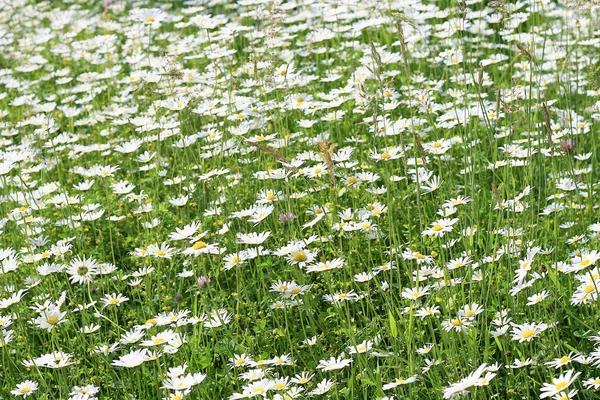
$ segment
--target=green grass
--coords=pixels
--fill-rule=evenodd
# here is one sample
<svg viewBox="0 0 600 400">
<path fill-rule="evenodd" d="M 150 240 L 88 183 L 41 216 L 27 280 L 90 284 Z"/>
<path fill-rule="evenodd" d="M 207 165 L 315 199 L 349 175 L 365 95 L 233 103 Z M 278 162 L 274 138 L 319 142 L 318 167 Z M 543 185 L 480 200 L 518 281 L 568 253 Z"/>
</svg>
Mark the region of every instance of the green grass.
<svg viewBox="0 0 600 400">
<path fill-rule="evenodd" d="M 599 11 L 549 1 L 514 4 L 448 1 L 315 3 L 207 2 L 116 2 L 108 5 L 63 1 L 0 5 L 0 105 L 0 398 L 77 399 L 232 399 L 244 397 L 362 399 L 446 399 L 463 390 L 473 399 L 575 398 L 593 398 L 600 382 L 594 366 L 600 360 L 598 307 L 600 216 L 598 209 L 597 46 L 594 40 Z"/>
</svg>

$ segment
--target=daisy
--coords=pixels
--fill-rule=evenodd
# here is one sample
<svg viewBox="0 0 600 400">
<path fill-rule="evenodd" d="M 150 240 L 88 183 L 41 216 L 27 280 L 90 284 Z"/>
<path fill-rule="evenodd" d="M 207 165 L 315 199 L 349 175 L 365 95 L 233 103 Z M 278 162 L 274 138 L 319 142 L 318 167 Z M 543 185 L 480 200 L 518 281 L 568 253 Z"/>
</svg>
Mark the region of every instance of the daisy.
<svg viewBox="0 0 600 400">
<path fill-rule="evenodd" d="M 310 392 L 308 394 L 312 396 L 325 394 L 326 393 L 335 385 L 335 381 L 324 379 L 322 381 L 318 383 L 316 388 Z"/>
<path fill-rule="evenodd" d="M 155 29 L 159 27 L 161 22 L 162 22 L 166 19 L 166 15 L 162 10 L 155 8 L 150 9 L 139 9 L 132 12 L 134 18 L 145 25 L 149 25 Z"/>
<path fill-rule="evenodd" d="M 317 369 L 322 369 L 320 370 L 327 371 L 338 370 L 343 368 L 351 364 L 353 360 L 351 359 L 345 359 L 342 354 L 339 358 L 332 357 L 327 360 L 320 360 Z"/>
<path fill-rule="evenodd" d="M 158 334 L 153 336 L 149 340 L 141 341 L 141 346 L 150 347 L 168 343 L 172 341 L 177 336 L 176 332 L 170 329 L 168 329 Z"/>
<path fill-rule="evenodd" d="M 473 323 L 470 319 L 463 318 L 457 317 L 457 318 L 445 320 L 442 323 L 442 328 L 446 331 L 467 332 L 469 328 Z"/>
<path fill-rule="evenodd" d="M 477 385 L 479 383 L 481 376 L 486 370 L 486 364 L 482 364 L 478 369 L 456 383 L 451 385 L 447 388 L 443 390 L 443 399 L 449 399 L 468 390 L 470 388 Z"/>
<path fill-rule="evenodd" d="M 242 233 L 237 233 L 236 236 L 238 240 L 237 243 L 242 244 L 253 244 L 255 245 L 262 244 L 271 234 L 270 230 L 265 232 L 244 234 Z"/>
<path fill-rule="evenodd" d="M 539 303 L 548 298 L 550 294 L 548 291 L 545 290 L 543 291 L 532 295 L 527 298 L 528 302 L 527 301 L 526 305 L 534 305 Z"/>
<path fill-rule="evenodd" d="M 100 325 L 94 324 L 90 325 L 87 325 L 81 328 L 81 332 L 85 334 L 90 334 L 100 329 L 101 328 Z"/>
<path fill-rule="evenodd" d="M 432 223 L 431 227 L 422 232 L 422 236 L 429 236 L 440 237 L 444 236 L 447 232 L 451 232 L 453 229 L 453 225 L 459 221 L 458 217 L 453 219 L 441 219 Z"/>
<path fill-rule="evenodd" d="M 440 306 L 434 305 L 430 307 L 424 307 L 416 311 L 415 315 L 423 319 L 427 317 L 439 315 L 440 311 L 439 307 Z"/>
<path fill-rule="evenodd" d="M 274 382 L 269 379 L 265 378 L 247 385 L 242 388 L 244 395 L 247 395 L 249 397 L 261 396 L 265 397 L 267 396 L 267 392 L 274 389 Z"/>
<path fill-rule="evenodd" d="M 50 331 L 60 324 L 68 321 L 64 318 L 67 312 L 61 312 L 60 309 L 54 306 L 52 306 L 47 309 L 40 312 L 40 315 L 32 322 L 40 328 Z"/>
<path fill-rule="evenodd" d="M 459 316 L 469 319 L 469 318 L 473 318 L 484 311 L 483 307 L 477 304 L 478 303 L 474 303 L 470 305 L 466 305 L 458 312 Z"/>
<path fill-rule="evenodd" d="M 185 249 L 182 253 L 185 255 L 192 255 L 197 257 L 201 254 L 221 254 L 221 249 L 217 245 L 213 244 L 208 244 L 201 240 L 197 240 L 191 247 Z"/>
<path fill-rule="evenodd" d="M 575 353 L 571 352 L 569 354 L 564 356 L 560 358 L 558 358 L 544 364 L 557 369 L 572 362 L 575 356 Z"/>
<path fill-rule="evenodd" d="M 229 364 L 230 368 L 232 368 L 244 366 L 249 365 L 252 361 L 250 357 L 244 353 L 240 355 L 234 354 L 234 358 L 229 358 Z"/>
<path fill-rule="evenodd" d="M 129 298 L 122 295 L 123 294 L 111 293 L 113 294 L 108 294 L 103 297 L 102 300 L 104 304 L 104 308 L 110 305 L 113 305 L 120 306 L 120 304 L 128 300 L 129 300 Z"/>
<path fill-rule="evenodd" d="M 526 341 L 530 341 L 548 328 L 548 324 L 542 323 L 538 324 L 534 323 L 526 323 L 521 325 L 513 325 L 511 333 L 513 340 L 517 340 L 521 343 Z"/>
<path fill-rule="evenodd" d="M 540 389 L 541 391 L 540 398 L 542 399 L 553 396 L 561 392 L 569 387 L 576 379 L 581 373 L 581 372 L 574 373 L 574 370 L 570 370 L 551 381 L 553 383 L 544 383 L 542 388 Z"/>
<path fill-rule="evenodd" d="M 587 390 L 596 390 L 600 389 L 600 377 L 594 377 L 596 378 L 591 378 L 584 381 L 583 380 L 583 384 Z"/>
<path fill-rule="evenodd" d="M 527 359 L 523 361 L 517 358 L 512 365 L 509 365 L 505 368 L 515 369 L 522 368 L 529 365 L 533 364 L 533 360 L 530 358 Z"/>
<path fill-rule="evenodd" d="M 77 257 L 72 260 L 68 267 L 67 272 L 70 276 L 70 281 L 73 283 L 90 283 L 97 272 L 99 267 L 97 261 L 92 258 L 88 258 L 84 257 Z"/>
<path fill-rule="evenodd" d="M 425 296 L 429 294 L 429 289 L 430 291 L 429 285 L 424 287 L 408 288 L 404 290 L 401 294 L 402 297 L 407 299 L 414 300 L 415 300 L 423 296 Z"/>
<path fill-rule="evenodd" d="M 306 266 L 306 270 L 308 273 L 313 272 L 320 272 L 343 268 L 345 264 L 344 260 L 340 258 L 337 258 L 330 261 L 322 262 L 315 264 Z"/>
<path fill-rule="evenodd" d="M 146 250 L 147 254 L 151 255 L 157 258 L 162 258 L 171 259 L 175 253 L 176 249 L 169 247 L 167 243 L 163 242 L 160 246 L 153 244 L 147 247 Z"/>
<path fill-rule="evenodd" d="M 417 380 L 417 376 L 416 375 L 405 379 L 403 378 L 396 378 L 393 382 L 385 384 L 382 386 L 382 390 L 387 390 L 392 389 L 398 386 L 408 384 L 416 381 Z"/>
<path fill-rule="evenodd" d="M 236 254 L 231 254 L 224 257 L 223 262 L 224 260 L 224 268 L 225 270 L 229 270 L 238 265 L 244 263 L 247 259 L 245 252 L 241 252 Z"/>
<path fill-rule="evenodd" d="M 126 355 L 122 356 L 117 360 L 113 361 L 111 365 L 116 366 L 131 368 L 141 365 L 144 362 L 148 360 L 149 354 L 148 349 L 142 349 L 138 350 L 135 350 Z"/>
<path fill-rule="evenodd" d="M 373 341 L 367 340 L 366 340 L 354 346 L 347 346 L 348 352 L 351 354 L 360 354 L 369 352 L 372 349 L 373 345 Z"/>
<path fill-rule="evenodd" d="M 315 375 L 305 371 L 300 374 L 295 375 L 290 381 L 292 383 L 301 384 L 299 385 L 304 385 L 310 382 L 314 376 Z"/>
<path fill-rule="evenodd" d="M 28 397 L 30 395 L 34 392 L 38 390 L 38 383 L 34 381 L 28 380 L 25 381 L 18 384 L 17 384 L 16 388 L 11 391 L 11 394 L 18 396 Z"/>
<path fill-rule="evenodd" d="M 303 247 L 297 246 L 293 246 L 287 250 L 286 258 L 287 262 L 292 265 L 296 265 L 301 268 L 305 267 L 307 264 L 311 264 L 315 259 L 317 252 L 304 249 Z"/>
<path fill-rule="evenodd" d="M 460 257 L 452 260 L 447 263 L 446 266 L 448 270 L 452 270 L 457 269 L 470 264 L 472 263 L 472 259 L 470 257 L 466 256 L 467 257 Z"/>
</svg>

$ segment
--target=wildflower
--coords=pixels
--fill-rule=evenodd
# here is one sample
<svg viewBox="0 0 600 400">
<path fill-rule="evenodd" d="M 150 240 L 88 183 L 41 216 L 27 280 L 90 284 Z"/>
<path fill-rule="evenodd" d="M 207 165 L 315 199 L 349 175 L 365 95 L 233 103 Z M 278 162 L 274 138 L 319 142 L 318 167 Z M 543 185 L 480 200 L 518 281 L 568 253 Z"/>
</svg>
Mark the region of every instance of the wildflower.
<svg viewBox="0 0 600 400">
<path fill-rule="evenodd" d="M 153 7 L 152 9 L 139 9 L 132 12 L 135 19 L 144 24 L 152 26 L 154 28 L 158 28 L 161 22 L 166 19 L 166 14 L 162 11 Z"/>
<path fill-rule="evenodd" d="M 320 360 L 317 369 L 321 369 L 324 371 L 329 371 L 341 369 L 351 364 L 353 360 L 351 359 L 344 359 L 343 355 L 337 358 L 333 357 L 327 360 Z"/>
<path fill-rule="evenodd" d="M 366 340 L 354 346 L 347 346 L 348 352 L 351 354 L 359 354 L 366 353 L 370 351 L 373 345 L 373 341 L 367 340 Z"/>
<path fill-rule="evenodd" d="M 552 361 L 545 363 L 545 364 L 554 368 L 559 368 L 572 362 L 573 360 L 574 354 L 573 352 L 569 353 L 569 354 L 559 358 L 555 359 Z"/>
<path fill-rule="evenodd" d="M 513 340 L 517 340 L 521 343 L 526 341 L 530 341 L 544 331 L 549 327 L 547 324 L 543 323 L 538 324 L 534 323 L 527 323 L 520 325 L 514 325 L 511 332 Z"/>
<path fill-rule="evenodd" d="M 576 379 L 581 373 L 577 372 L 576 374 L 574 370 L 568 370 L 566 373 L 559 375 L 559 377 L 553 379 L 551 383 L 544 383 L 541 389 L 540 399 L 542 399 L 553 396 L 561 392 L 569 387 Z"/>
<path fill-rule="evenodd" d="M 316 388 L 307 394 L 314 396 L 315 395 L 321 395 L 326 393 L 335 385 L 335 381 L 326 379 L 323 379 L 322 381 L 318 383 Z"/>
<path fill-rule="evenodd" d="M 94 275 L 98 273 L 99 266 L 96 260 L 92 258 L 81 257 L 75 257 L 71 262 L 67 271 L 70 276 L 70 281 L 73 283 L 90 283 L 92 280 Z"/>
<path fill-rule="evenodd" d="M 202 288 L 206 288 L 210 282 L 210 278 L 206 276 L 202 275 L 198 277 L 197 282 L 198 286 Z"/>
<path fill-rule="evenodd" d="M 440 237 L 444 236 L 447 232 L 451 232 L 453 229 L 453 225 L 459 221 L 456 217 L 453 219 L 443 219 L 436 221 L 431 224 L 431 227 L 422 232 L 422 236 L 431 236 Z"/>
<path fill-rule="evenodd" d="M 294 215 L 290 212 L 286 213 L 281 213 L 279 216 L 279 220 L 283 223 L 288 223 L 292 221 L 295 218 Z"/>
<path fill-rule="evenodd" d="M 41 311 L 39 316 L 33 321 L 38 327 L 50 331 L 60 324 L 66 322 L 66 319 L 64 319 L 66 312 L 61 312 L 59 308 L 55 306 L 51 306 L 45 310 Z"/>
<path fill-rule="evenodd" d="M 411 377 L 404 379 L 406 378 L 397 378 L 392 382 L 385 384 L 382 386 L 382 390 L 387 390 L 395 388 L 398 386 L 408 384 L 416 381 L 417 380 L 417 376 L 411 376 Z"/>
<path fill-rule="evenodd" d="M 38 383 L 34 381 L 28 380 L 25 381 L 18 384 L 17 384 L 16 388 L 11 391 L 11 394 L 18 396 L 28 397 L 30 395 L 34 392 L 38 390 Z"/>
<path fill-rule="evenodd" d="M 102 299 L 103 303 L 104 303 L 104 307 L 106 307 L 110 305 L 114 305 L 118 306 L 129 299 L 128 297 L 122 295 L 122 294 L 113 293 L 109 295 L 105 295 Z"/>
<path fill-rule="evenodd" d="M 121 367 L 132 368 L 140 365 L 144 362 L 148 360 L 149 354 L 148 349 L 142 349 L 138 350 L 135 350 L 125 355 L 120 357 L 119 359 L 112 362 L 112 365 Z"/>
</svg>

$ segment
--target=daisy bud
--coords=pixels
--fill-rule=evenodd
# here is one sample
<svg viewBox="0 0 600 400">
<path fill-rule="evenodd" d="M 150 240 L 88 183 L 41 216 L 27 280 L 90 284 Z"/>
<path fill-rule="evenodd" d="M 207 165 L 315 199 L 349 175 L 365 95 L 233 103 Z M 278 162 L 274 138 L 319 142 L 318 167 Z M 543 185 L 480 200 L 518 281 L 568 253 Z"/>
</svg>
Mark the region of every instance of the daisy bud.
<svg viewBox="0 0 600 400">
<path fill-rule="evenodd" d="M 284 223 L 288 223 L 294 219 L 296 217 L 290 212 L 288 213 L 281 213 L 279 217 L 279 220 Z"/>
<path fill-rule="evenodd" d="M 207 287 L 210 282 L 210 278 L 206 276 L 202 275 L 197 280 L 197 284 L 202 288 L 203 288 Z"/>
<path fill-rule="evenodd" d="M 564 152 L 569 154 L 572 153 L 574 147 L 574 143 L 573 139 L 566 139 L 561 142 L 561 148 Z"/>
</svg>

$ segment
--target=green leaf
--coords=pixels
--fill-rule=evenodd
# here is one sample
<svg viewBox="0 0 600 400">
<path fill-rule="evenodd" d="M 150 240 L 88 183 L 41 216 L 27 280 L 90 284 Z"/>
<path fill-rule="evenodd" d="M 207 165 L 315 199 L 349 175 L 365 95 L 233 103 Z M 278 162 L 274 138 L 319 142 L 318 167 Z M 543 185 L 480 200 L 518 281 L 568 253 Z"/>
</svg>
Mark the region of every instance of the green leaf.
<svg viewBox="0 0 600 400">
<path fill-rule="evenodd" d="M 398 336 L 398 332 L 395 319 L 391 310 L 388 310 L 388 314 L 390 329 L 390 333 L 393 338 L 395 338 Z"/>
</svg>

